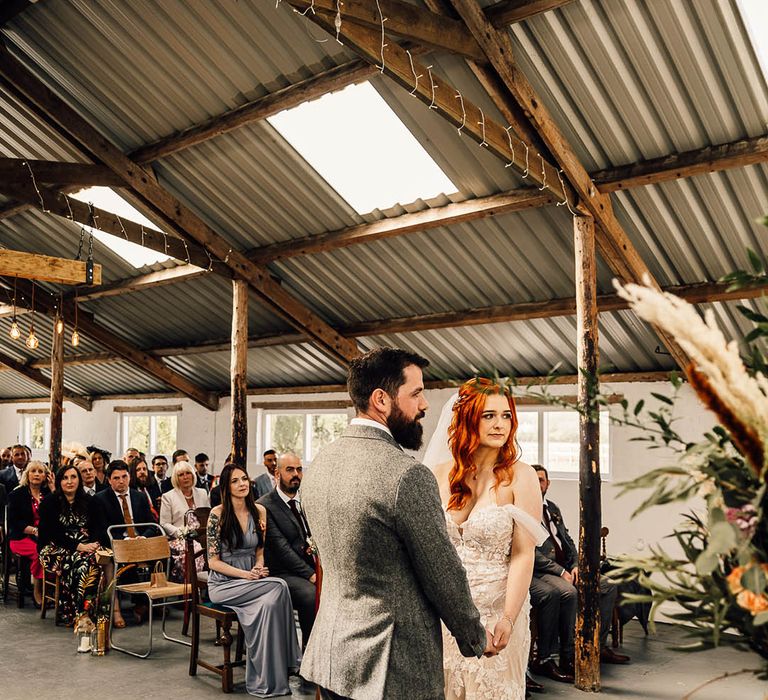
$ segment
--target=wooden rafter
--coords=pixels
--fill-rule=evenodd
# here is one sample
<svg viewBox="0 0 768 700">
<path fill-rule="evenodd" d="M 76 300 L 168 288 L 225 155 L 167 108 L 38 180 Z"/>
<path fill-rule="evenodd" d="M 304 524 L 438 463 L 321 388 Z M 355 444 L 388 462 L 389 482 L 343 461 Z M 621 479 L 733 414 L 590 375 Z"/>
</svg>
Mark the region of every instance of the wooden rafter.
<svg viewBox="0 0 768 700">
<path fill-rule="evenodd" d="M 207 271 L 193 265 L 182 265 L 175 267 L 161 270 L 119 280 L 90 290 L 86 289 L 66 293 L 65 298 L 72 298 L 76 295 L 79 301 L 83 302 L 105 297 L 116 296 L 131 292 L 142 291 L 183 281 L 188 281 L 207 275 Z"/>
<path fill-rule="evenodd" d="M 548 318 L 572 316 L 576 313 L 575 297 L 477 308 L 363 322 L 339 328 L 340 333 L 350 338 L 451 328 Z M 711 303 L 759 298 L 768 294 L 768 284 L 737 290 L 729 290 L 729 284 L 715 282 L 667 287 L 663 289 L 680 297 L 692 304 Z M 230 338 L 217 338 L 195 344 L 180 346 L 157 347 L 144 350 L 156 357 L 180 356 L 230 351 Z M 268 335 L 255 335 L 248 338 L 248 348 L 270 347 L 308 342 L 309 338 L 305 335 L 291 332 Z M 113 353 L 84 353 L 65 356 L 64 365 L 95 364 L 120 361 L 121 357 Z M 626 310 L 630 305 L 615 293 L 597 296 L 598 312 L 602 313 Z M 35 368 L 44 368 L 49 366 L 48 360 L 38 360 L 29 365 Z"/>
<path fill-rule="evenodd" d="M 123 185 L 122 181 L 109 169 L 101 165 L 14 158 L 0 158 L 0 183 L 6 182 L 27 182 L 33 175 L 37 183 L 65 185 L 96 186 L 119 187 Z"/>
<path fill-rule="evenodd" d="M 353 84 L 366 81 L 377 72 L 376 68 L 360 60 L 355 60 L 330 69 L 242 105 L 184 130 L 132 151 L 129 155 L 133 161 L 143 164 L 171 155 L 180 151 L 241 127 L 267 118 L 284 110 Z"/>
<path fill-rule="evenodd" d="M 744 167 L 768 162 L 768 134 L 754 138 L 741 140 L 669 155 L 632 164 L 604 170 L 591 174 L 592 178 L 601 193 L 607 193 L 725 170 Z"/>
<path fill-rule="evenodd" d="M 150 353 L 139 349 L 130 343 L 120 338 L 84 314 L 77 312 L 77 324 L 79 331 L 136 367 L 180 392 L 207 408 L 215 411 L 218 406 L 218 400 L 215 395 L 197 385 L 169 367 L 159 359 Z M 35 299 L 35 310 L 55 318 L 57 311 L 56 299 L 38 287 Z M 75 305 L 69 301 L 62 305 L 61 315 L 68 324 L 75 324 Z M 31 296 L 32 288 L 30 283 L 24 280 L 17 280 L 17 289 L 26 296 Z"/>
<path fill-rule="evenodd" d="M 49 391 L 51 387 L 51 380 L 39 370 L 29 366 L 13 358 L 0 351 L 0 365 L 4 365 L 10 369 Z M 65 399 L 90 412 L 92 406 L 92 402 L 91 398 L 87 397 L 64 390 L 63 395 Z"/>
<path fill-rule="evenodd" d="M 479 60 L 485 60 L 485 56 L 475 40 L 460 21 L 437 14 L 400 0 L 380 0 L 376 3 L 366 0 L 345 0 L 340 7 L 342 25 L 346 22 L 353 22 L 369 28 L 380 29 L 385 18 L 385 32 L 427 47 L 450 52 Z M 337 12 L 337 0 L 286 0 L 291 6 L 304 11 L 311 7 L 316 11 Z"/>
<path fill-rule="evenodd" d="M 359 354 L 357 346 L 339 334 L 306 306 L 283 289 L 266 268 L 254 264 L 241 253 L 233 249 L 224 237 L 215 231 L 174 196 L 161 187 L 142 167 L 130 159 L 100 134 L 57 95 L 34 75 L 3 46 L 0 50 L 0 75 L 10 91 L 61 134 L 72 140 L 87 152 L 92 159 L 107 166 L 124 180 L 127 187 L 168 226 L 181 237 L 195 241 L 228 266 L 235 277 L 245 280 L 270 309 L 302 332 L 306 332 L 317 346 L 334 359 L 344 364 Z"/>
<path fill-rule="evenodd" d="M 523 21 L 538 14 L 560 8 L 573 2 L 573 0 L 503 0 L 484 9 L 486 15 L 493 26 L 499 28 Z"/>
<path fill-rule="evenodd" d="M 245 254 L 252 260 L 263 263 L 294 256 L 328 251 L 352 245 L 378 240 L 489 217 L 554 203 L 558 200 L 549 192 L 544 193 L 535 188 L 520 189 L 419 211 L 326 233 L 269 245 L 249 251 Z"/>
<path fill-rule="evenodd" d="M 600 194 L 584 167 L 580 162 L 529 82 L 513 61 L 513 47 L 509 33 L 505 30 L 497 31 L 490 23 L 476 0 L 451 0 L 454 7 L 485 52 L 489 61 L 510 93 L 529 116 L 530 121 L 559 164 L 565 176 L 578 195 L 580 208 L 593 217 L 600 228 L 597 245 L 601 255 L 614 274 L 624 281 L 639 281 L 646 279 L 652 284 L 658 286 L 646 265 L 614 215 L 610 195 Z M 681 367 L 685 367 L 688 361 L 686 354 L 671 336 L 656 328 L 656 332 L 674 359 Z"/>
</svg>

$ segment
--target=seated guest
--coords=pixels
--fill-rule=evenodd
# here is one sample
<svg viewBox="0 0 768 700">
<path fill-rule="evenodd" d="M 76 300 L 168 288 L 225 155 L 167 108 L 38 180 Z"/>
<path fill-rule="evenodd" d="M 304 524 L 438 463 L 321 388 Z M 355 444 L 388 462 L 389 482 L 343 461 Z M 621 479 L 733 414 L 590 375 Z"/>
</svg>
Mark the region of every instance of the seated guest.
<svg viewBox="0 0 768 700">
<path fill-rule="evenodd" d="M 195 487 L 195 472 L 187 462 L 177 462 L 171 480 L 174 486 L 172 490 L 162 495 L 160 510 L 160 524 L 170 537 L 178 538 L 181 529 L 186 525 L 197 528 L 200 524 L 193 517 L 187 521 L 187 513 L 201 507 L 210 507 L 210 502 L 207 492 L 203 489 Z M 184 540 L 179 539 L 173 539 L 170 544 L 172 552 L 171 573 L 173 580 L 184 581 L 184 566 L 186 549 Z M 200 551 L 200 545 L 195 541 L 195 551 Z M 198 559 L 200 566 L 204 564 L 203 559 Z"/>
<path fill-rule="evenodd" d="M 231 607 L 236 613 L 245 638 L 246 652 L 246 689 L 249 694 L 261 697 L 291 695 L 288 679 L 290 671 L 299 667 L 301 656 L 297 641 L 289 590 L 285 581 L 270 576 L 264 565 L 264 537 L 268 528 L 266 509 L 252 501 L 249 477 L 244 467 L 228 463 L 222 471 L 220 479 L 222 504 L 211 511 L 207 531 L 207 543 L 209 567 L 208 589 L 211 602 Z"/>
<path fill-rule="evenodd" d="M 153 474 L 149 471 L 146 460 L 139 456 L 131 466 L 131 476 L 130 487 L 143 494 L 148 500 L 154 521 L 159 523 L 159 513 L 161 494 L 160 487 Z"/>
<path fill-rule="evenodd" d="M 190 459 L 186 450 L 180 449 L 176 449 L 172 454 L 171 464 L 170 468 L 167 472 L 167 477 L 172 477 L 176 464 L 180 462 L 190 463 Z M 169 478 L 161 484 L 161 490 L 163 494 L 174 488 Z"/>
<path fill-rule="evenodd" d="M 130 447 L 126 449 L 122 459 L 130 467 L 140 456 L 140 451 L 136 448 Z"/>
<path fill-rule="evenodd" d="M 168 467 L 168 463 L 167 458 L 163 455 L 157 455 L 152 458 L 152 468 L 156 481 L 161 485 L 168 477 L 166 474 Z"/>
<path fill-rule="evenodd" d="M 109 487 L 107 482 L 99 482 L 96 477 L 96 471 L 90 460 L 81 460 L 76 465 L 81 475 L 83 488 L 86 494 L 94 497 L 96 493 Z"/>
<path fill-rule="evenodd" d="M 87 521 L 89 497 L 83 489 L 81 472 L 73 466 L 59 468 L 56 475 L 54 491 L 42 500 L 39 510 L 40 518 L 38 542 L 40 563 L 47 569 L 60 574 L 59 605 L 59 620 L 67 626 L 73 625 L 77 617 L 90 609 L 94 611 L 100 576 L 100 570 L 95 560 L 95 553 L 100 544 L 89 534 Z"/>
<path fill-rule="evenodd" d="M 276 478 L 275 473 L 277 465 L 277 455 L 275 449 L 268 449 L 263 454 L 263 465 L 266 469 L 266 473 L 260 474 L 254 481 L 255 486 L 258 494 L 257 499 L 265 495 L 275 489 L 276 485 Z"/>
<path fill-rule="evenodd" d="M 3 448 L 0 452 L 0 471 L 12 465 L 11 455 L 12 449 L 9 445 L 8 447 Z"/>
<path fill-rule="evenodd" d="M 277 486 L 266 495 L 261 497 L 257 502 L 266 508 L 270 520 L 265 543 L 265 563 L 271 575 L 284 579 L 288 585 L 293 605 L 297 612 L 302 633 L 302 645 L 305 649 L 314 623 L 316 612 L 316 575 L 314 559 L 309 550 L 310 529 L 298 499 L 298 492 L 303 476 L 303 469 L 300 458 L 296 454 L 286 453 L 279 457 L 276 470 Z"/>
<path fill-rule="evenodd" d="M 8 520 L 9 530 L 8 534 L 10 550 L 15 554 L 29 560 L 34 585 L 33 592 L 35 603 L 38 607 L 41 603 L 42 581 L 42 569 L 38 557 L 37 545 L 39 529 L 39 510 L 41 499 L 49 493 L 48 480 L 48 468 L 40 461 L 30 461 L 22 474 L 19 485 L 8 495 Z"/>
<path fill-rule="evenodd" d="M 104 487 L 108 487 L 106 472 L 107 466 L 111 460 L 111 453 L 93 445 L 87 447 L 89 461 L 92 463 L 96 472 L 96 481 Z"/>
<path fill-rule="evenodd" d="M 574 643 L 577 595 L 575 585 L 578 575 L 578 551 L 568 531 L 558 506 L 548 498 L 543 501 L 543 525 L 550 533 L 550 537 L 536 550 L 533 575 L 530 590 L 532 608 L 538 622 L 538 635 L 537 639 L 538 659 L 531 667 L 532 672 L 560 681 L 572 683 L 574 679 Z M 605 577 L 600 576 L 600 624 L 601 662 L 627 664 L 629 657 L 615 652 L 606 644 L 617 594 L 617 586 Z M 541 465 L 532 465 L 537 473 L 543 498 L 550 485 L 547 469 Z M 554 660 L 559 635 L 559 669 Z"/>
<path fill-rule="evenodd" d="M 19 485 L 21 477 L 30 459 L 28 450 L 24 445 L 18 444 L 11 447 L 11 463 L 0 472 L 0 481 L 5 487 L 8 494 Z"/>
<path fill-rule="evenodd" d="M 89 522 L 91 523 L 92 533 L 103 546 L 110 547 L 110 542 L 107 530 L 112 525 L 130 525 L 114 532 L 115 539 L 132 538 L 144 535 L 144 530 L 139 527 L 133 527 L 133 523 L 152 523 L 153 519 L 146 496 L 129 487 L 130 479 L 129 466 L 122 460 L 114 460 L 109 465 L 106 472 L 109 488 L 98 493 L 91 500 L 89 506 Z M 120 610 L 118 599 L 113 612 L 113 626 L 121 628 L 126 626 Z M 137 622 L 140 622 L 146 607 L 138 606 L 134 610 L 134 616 Z M 128 571 L 123 581 L 135 576 L 135 571 Z M 114 572 L 106 571 L 107 576 L 110 580 Z"/>
<path fill-rule="evenodd" d="M 205 489 L 207 493 L 210 493 L 214 476 L 208 473 L 209 459 L 205 453 L 198 453 L 195 457 L 195 469 L 197 476 L 196 487 Z"/>
</svg>

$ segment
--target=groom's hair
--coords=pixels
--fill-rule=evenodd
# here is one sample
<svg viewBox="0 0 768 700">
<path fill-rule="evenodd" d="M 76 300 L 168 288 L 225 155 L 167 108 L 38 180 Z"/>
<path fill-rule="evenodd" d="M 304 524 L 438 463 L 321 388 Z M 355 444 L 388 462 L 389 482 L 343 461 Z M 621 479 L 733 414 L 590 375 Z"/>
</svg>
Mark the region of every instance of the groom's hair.
<svg viewBox="0 0 768 700">
<path fill-rule="evenodd" d="M 548 471 L 543 465 L 538 464 L 534 464 L 530 466 L 532 466 L 536 472 L 543 472 L 545 475 L 545 477 L 549 482 Z"/>
<path fill-rule="evenodd" d="M 380 388 L 394 399 L 400 386 L 405 382 L 404 370 L 407 366 L 414 365 L 422 369 L 426 368 L 430 364 L 427 359 L 415 353 L 397 348 L 383 347 L 370 351 L 355 359 L 350 363 L 347 382 L 348 392 L 356 410 L 363 411 L 368 410 L 369 400 L 371 395 L 375 389 Z"/>
</svg>

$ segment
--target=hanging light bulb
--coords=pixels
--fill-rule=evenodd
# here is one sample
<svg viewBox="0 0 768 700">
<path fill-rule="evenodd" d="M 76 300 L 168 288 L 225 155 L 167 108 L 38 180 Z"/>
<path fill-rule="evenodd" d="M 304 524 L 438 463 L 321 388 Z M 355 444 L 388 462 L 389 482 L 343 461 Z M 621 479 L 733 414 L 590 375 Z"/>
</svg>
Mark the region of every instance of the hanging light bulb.
<svg viewBox="0 0 768 700">
<path fill-rule="evenodd" d="M 14 340 L 18 340 L 21 336 L 21 332 L 17 321 L 14 315 L 14 317 L 11 324 L 9 333 L 10 337 Z"/>
<path fill-rule="evenodd" d="M 77 329 L 74 329 L 71 338 L 71 342 L 72 346 L 76 347 L 79 345 L 80 341 L 79 333 L 78 333 Z"/>
<path fill-rule="evenodd" d="M 56 333 L 60 335 L 63 333 L 64 327 L 64 322 L 62 318 L 61 317 L 57 317 L 56 326 Z"/>
<path fill-rule="evenodd" d="M 30 330 L 29 334 L 26 339 L 25 343 L 28 348 L 33 350 L 37 348 L 39 344 L 39 341 L 35 333 L 34 326 L 33 324 L 30 324 Z"/>
</svg>

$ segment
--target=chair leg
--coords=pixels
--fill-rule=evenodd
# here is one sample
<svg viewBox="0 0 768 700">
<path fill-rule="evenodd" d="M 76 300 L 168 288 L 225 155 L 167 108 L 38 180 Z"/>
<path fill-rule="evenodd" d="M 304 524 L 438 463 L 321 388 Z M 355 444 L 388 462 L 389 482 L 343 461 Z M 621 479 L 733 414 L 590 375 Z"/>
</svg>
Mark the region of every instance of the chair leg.
<svg viewBox="0 0 768 700">
<path fill-rule="evenodd" d="M 220 635 L 221 637 L 221 622 L 217 620 L 215 621 L 216 631 L 216 632 L 214 644 L 216 646 L 221 646 Z"/>
<path fill-rule="evenodd" d="M 48 583 L 46 573 L 47 575 L 47 570 L 43 569 L 42 589 L 41 598 L 42 601 L 41 608 L 40 618 L 45 620 L 46 616 L 47 606 L 46 601 Z"/>
<path fill-rule="evenodd" d="M 54 597 L 54 622 L 55 626 L 60 626 L 59 611 L 60 596 L 61 584 L 61 576 L 58 574 L 56 574 L 55 582 Z M 43 596 L 43 600 L 45 604 L 45 601 Z"/>
<path fill-rule="evenodd" d="M 244 634 L 243 630 L 241 626 L 238 621 L 238 629 L 236 647 L 235 661 L 238 663 L 242 661 L 243 657 L 244 649 Z"/>
<path fill-rule="evenodd" d="M 617 607 L 614 607 L 612 614 L 611 629 L 612 647 L 617 648 L 622 642 L 621 638 L 622 634 L 621 626 L 619 620 L 619 615 Z"/>
<path fill-rule="evenodd" d="M 200 615 L 194 609 L 191 616 L 192 628 L 190 653 L 189 674 L 191 676 L 195 676 L 197 672 L 197 664 L 199 652 L 200 617 Z"/>
<path fill-rule="evenodd" d="M 231 624 L 230 620 L 226 620 L 221 624 L 222 630 L 220 641 L 223 649 L 224 661 L 222 668 L 222 690 L 226 693 L 231 693 L 233 689 L 233 671 L 231 663 L 231 657 L 230 652 L 232 641 L 232 636 L 230 632 Z"/>
</svg>

